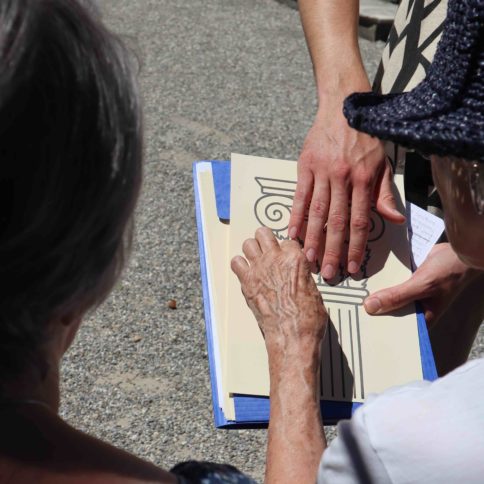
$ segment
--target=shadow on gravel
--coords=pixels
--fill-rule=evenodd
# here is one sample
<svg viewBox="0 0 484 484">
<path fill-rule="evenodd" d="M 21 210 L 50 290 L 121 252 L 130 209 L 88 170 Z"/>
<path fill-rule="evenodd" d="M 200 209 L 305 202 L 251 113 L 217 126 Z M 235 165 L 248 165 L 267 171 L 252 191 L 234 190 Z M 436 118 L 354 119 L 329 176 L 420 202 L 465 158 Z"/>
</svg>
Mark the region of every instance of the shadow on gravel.
<svg viewBox="0 0 484 484">
<path fill-rule="evenodd" d="M 274 0 L 277 2 L 285 5 L 290 7 L 294 9 L 296 9 L 298 8 L 297 4 L 297 0 Z"/>
</svg>

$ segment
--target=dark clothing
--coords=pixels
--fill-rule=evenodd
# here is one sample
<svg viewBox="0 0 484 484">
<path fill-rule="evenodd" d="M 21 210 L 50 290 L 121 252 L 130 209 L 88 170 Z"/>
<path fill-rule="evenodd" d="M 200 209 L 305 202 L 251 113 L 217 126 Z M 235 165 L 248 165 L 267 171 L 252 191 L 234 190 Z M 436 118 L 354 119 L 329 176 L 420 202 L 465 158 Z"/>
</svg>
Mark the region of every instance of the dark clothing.
<svg viewBox="0 0 484 484">
<path fill-rule="evenodd" d="M 179 484 L 199 483 L 208 484 L 256 484 L 256 481 L 238 471 L 235 467 L 225 464 L 219 464 L 207 462 L 188 461 L 183 463 L 178 464 L 169 471 L 178 477 Z"/>
</svg>

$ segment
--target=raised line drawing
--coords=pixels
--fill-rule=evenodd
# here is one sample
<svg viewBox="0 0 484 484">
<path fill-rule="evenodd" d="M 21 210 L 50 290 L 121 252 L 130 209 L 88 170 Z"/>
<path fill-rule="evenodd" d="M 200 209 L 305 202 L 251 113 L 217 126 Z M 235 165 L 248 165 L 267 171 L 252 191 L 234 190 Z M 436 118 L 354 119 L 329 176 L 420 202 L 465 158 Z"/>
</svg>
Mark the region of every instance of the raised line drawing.
<svg viewBox="0 0 484 484">
<path fill-rule="evenodd" d="M 341 309 L 338 308 L 338 312 L 339 334 L 339 338 L 341 343 L 340 356 L 340 365 L 342 381 L 342 388 L 343 398 L 347 397 L 346 396 L 346 387 L 345 383 L 344 366 L 344 362 L 343 341 L 342 323 L 341 318 Z"/>
<path fill-rule="evenodd" d="M 329 339 L 329 354 L 330 368 L 331 390 L 331 396 L 333 397 L 335 396 L 334 387 L 334 380 L 333 361 L 332 340 L 333 339 L 332 334 L 332 325 L 330 324 L 328 328 L 329 336 L 328 341 Z M 328 309 L 328 314 L 331 319 L 331 311 L 332 310 Z"/>
<path fill-rule="evenodd" d="M 371 212 L 369 237 L 364 259 L 358 279 L 350 278 L 341 266 L 338 279 L 330 284 L 323 279 L 320 274 L 314 279 L 326 305 L 330 318 L 332 314 L 338 316 L 338 320 L 329 325 L 326 340 L 323 344 L 323 351 L 329 351 L 330 376 L 327 372 L 321 371 L 321 392 L 322 398 L 328 397 L 345 400 L 353 398 L 362 400 L 365 396 L 363 377 L 363 362 L 360 321 L 360 312 L 364 300 L 369 294 L 367 287 L 367 267 L 371 257 L 371 243 L 381 238 L 385 230 L 385 222 L 373 207 Z M 259 177 L 255 177 L 255 181 L 260 187 L 261 196 L 254 202 L 254 213 L 257 220 L 261 225 L 270 228 L 279 240 L 288 240 L 287 232 L 296 185 L 296 181 Z M 353 391 L 348 392 L 349 380 L 352 376 Z M 340 350 L 340 364 L 336 364 L 338 352 Z M 357 363 L 359 368 L 354 367 Z"/>
<path fill-rule="evenodd" d="M 354 354 L 353 339 L 352 322 L 351 315 L 351 311 L 348 311 L 349 330 L 350 334 L 351 357 L 351 367 L 353 375 L 355 371 L 354 360 Z M 353 397 L 356 397 L 356 388 L 357 387 L 353 386 Z"/>
</svg>

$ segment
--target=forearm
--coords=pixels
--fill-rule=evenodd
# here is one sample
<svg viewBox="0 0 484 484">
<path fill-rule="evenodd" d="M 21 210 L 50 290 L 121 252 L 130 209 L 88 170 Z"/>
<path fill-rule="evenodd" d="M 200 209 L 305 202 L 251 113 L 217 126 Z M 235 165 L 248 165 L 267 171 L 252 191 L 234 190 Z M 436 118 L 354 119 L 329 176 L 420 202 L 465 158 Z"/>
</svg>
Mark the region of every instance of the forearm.
<svg viewBox="0 0 484 484">
<path fill-rule="evenodd" d="M 320 105 L 324 103 L 326 97 L 333 96 L 337 93 L 343 97 L 355 91 L 370 90 L 370 85 L 362 61 L 358 41 L 358 30 L 359 0 L 298 0 L 301 19 L 313 65 Z"/>
<path fill-rule="evenodd" d="M 311 342 L 303 350 L 287 351 L 279 348 L 269 352 L 270 382 L 270 418 L 267 454 L 266 483 L 274 483 L 315 482 L 319 463 L 326 444 L 320 411 L 319 384 L 320 345 Z"/>
</svg>

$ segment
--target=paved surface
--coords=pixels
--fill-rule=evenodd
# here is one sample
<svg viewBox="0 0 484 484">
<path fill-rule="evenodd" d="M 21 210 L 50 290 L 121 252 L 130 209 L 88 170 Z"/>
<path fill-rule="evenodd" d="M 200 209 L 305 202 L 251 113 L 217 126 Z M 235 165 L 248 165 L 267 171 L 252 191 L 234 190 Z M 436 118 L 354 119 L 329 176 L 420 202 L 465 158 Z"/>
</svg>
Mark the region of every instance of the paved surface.
<svg viewBox="0 0 484 484">
<path fill-rule="evenodd" d="M 360 16 L 362 16 L 373 19 L 376 21 L 392 21 L 394 18 L 398 7 L 395 3 L 391 3 L 387 0 L 360 0 Z"/>
<path fill-rule="evenodd" d="M 316 109 L 311 68 L 296 11 L 272 0 L 100 0 L 107 22 L 137 50 L 141 65 L 140 76 L 145 105 L 146 155 L 144 191 L 138 207 L 136 244 L 129 267 L 110 299 L 85 322 L 75 343 L 66 358 L 64 369 L 62 414 L 74 425 L 166 468 L 188 458 L 230 462 L 261 480 L 263 475 L 266 434 L 265 430 L 237 431 L 217 431 L 213 428 L 192 192 L 191 163 L 195 159 L 228 158 L 231 150 L 249 154 L 295 159 Z M 364 56 L 370 72 L 374 73 L 381 46 L 362 41 Z M 174 298 L 179 308 L 173 311 L 167 307 L 167 300 Z"/>
<path fill-rule="evenodd" d="M 397 10 L 398 5 L 390 0 L 360 0 L 360 14 L 366 17 L 370 17 L 376 21 L 393 20 Z M 298 5 L 297 0 L 275 0 L 296 9 Z"/>
</svg>

